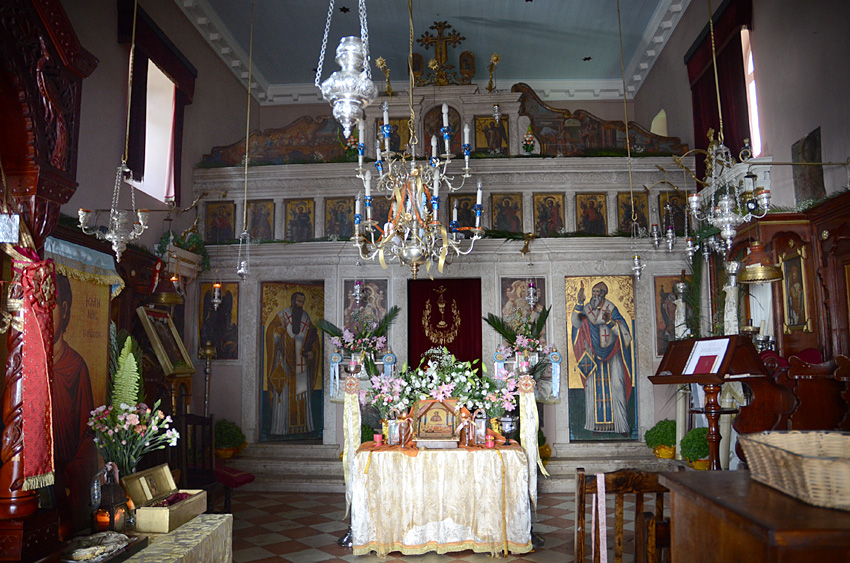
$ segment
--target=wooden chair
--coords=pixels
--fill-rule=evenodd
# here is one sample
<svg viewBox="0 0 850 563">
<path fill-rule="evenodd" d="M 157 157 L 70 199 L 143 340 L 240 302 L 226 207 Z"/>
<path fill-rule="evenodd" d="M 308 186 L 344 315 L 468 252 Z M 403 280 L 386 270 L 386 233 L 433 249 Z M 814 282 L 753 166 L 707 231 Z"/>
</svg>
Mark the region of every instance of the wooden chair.
<svg viewBox="0 0 850 563">
<path fill-rule="evenodd" d="M 628 469 L 605 474 L 605 494 L 615 496 L 615 512 L 614 559 L 615 563 L 621 563 L 623 558 L 624 494 L 635 494 L 635 561 L 639 563 L 650 562 L 655 563 L 661 561 L 659 556 L 663 548 L 667 548 L 665 560 L 669 563 L 669 548 L 670 542 L 669 519 L 663 518 L 664 494 L 669 491 L 658 483 L 657 474 Z M 587 478 L 584 468 L 577 468 L 576 473 L 574 555 L 574 562 L 579 563 L 584 562 L 586 516 L 585 503 L 586 495 L 597 494 L 597 483 L 594 477 Z M 598 563 L 601 558 L 599 537 L 606 532 L 599 529 L 598 520 L 592 532 L 594 539 L 593 562 Z M 655 493 L 655 512 L 644 512 L 644 497 L 646 493 Z"/>
<path fill-rule="evenodd" d="M 175 426 L 180 434 L 176 450 L 176 460 L 172 461 L 172 467 L 179 470 L 179 487 L 183 489 L 202 489 L 207 491 L 207 512 L 212 512 L 215 502 L 215 493 L 219 485 L 216 475 L 215 468 L 214 437 L 214 420 L 212 416 L 206 417 L 194 414 L 182 414 L 175 417 Z"/>
</svg>

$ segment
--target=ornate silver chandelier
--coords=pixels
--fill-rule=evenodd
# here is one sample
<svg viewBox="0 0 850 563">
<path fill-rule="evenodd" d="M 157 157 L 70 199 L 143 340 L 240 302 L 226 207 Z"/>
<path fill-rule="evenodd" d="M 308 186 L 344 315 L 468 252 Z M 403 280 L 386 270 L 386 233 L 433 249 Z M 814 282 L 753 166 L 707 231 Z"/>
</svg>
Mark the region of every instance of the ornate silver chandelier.
<svg viewBox="0 0 850 563">
<path fill-rule="evenodd" d="M 482 190 L 480 180 L 475 203 L 475 227 L 459 227 L 456 209 L 448 226 L 439 220 L 440 193 L 460 191 L 469 176 L 470 134 L 468 125 L 464 127 L 463 136 L 464 165 L 459 186 L 447 170 L 454 156 L 450 151 L 452 132 L 449 123 L 447 103 L 442 106 L 442 153 L 436 135 L 431 140 L 431 158 L 423 161 L 416 160 L 416 119 L 413 103 L 414 76 L 409 72 L 408 106 L 410 138 L 407 151 L 399 153 L 390 150 L 391 127 L 387 102 L 383 104 L 383 124 L 376 145 L 376 175 L 363 166 L 365 124 L 362 119 L 354 120 L 374 98 L 375 88 L 366 71 L 361 71 L 363 61 L 368 61 L 368 33 L 366 29 L 364 0 L 360 0 L 361 38 L 343 38 L 337 51 L 337 60 L 343 68 L 343 72 L 334 74 L 321 86 L 323 95 L 334 107 L 334 115 L 343 127 L 347 138 L 354 121 L 358 123 L 359 134 L 357 178 L 363 182 L 365 197 L 358 195 L 355 204 L 355 224 L 354 243 L 363 259 L 378 260 L 385 269 L 388 262 L 396 261 L 409 267 L 415 280 L 422 265 L 429 271 L 433 263 L 442 274 L 445 263 L 450 263 L 454 257 L 471 252 L 475 241 L 481 237 Z M 387 217 L 373 217 L 372 190 L 390 200 L 390 210 Z M 409 64 L 413 55 L 412 0 L 408 0 L 410 21 Z M 326 40 L 331 10 L 324 35 Z"/>
</svg>

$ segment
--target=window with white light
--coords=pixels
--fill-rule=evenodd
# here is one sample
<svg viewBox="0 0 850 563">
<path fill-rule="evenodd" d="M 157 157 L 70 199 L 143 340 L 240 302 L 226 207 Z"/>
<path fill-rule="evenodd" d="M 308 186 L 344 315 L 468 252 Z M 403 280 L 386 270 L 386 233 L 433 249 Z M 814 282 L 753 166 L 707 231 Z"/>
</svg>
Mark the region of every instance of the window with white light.
<svg viewBox="0 0 850 563">
<path fill-rule="evenodd" d="M 174 122 L 176 91 L 174 83 L 153 61 L 148 61 L 145 126 L 144 177 L 138 189 L 161 201 L 175 197 L 174 180 Z"/>
<path fill-rule="evenodd" d="M 750 39 L 750 31 L 744 28 L 741 32 L 742 49 L 744 60 L 744 68 L 746 85 L 749 121 L 751 136 L 751 144 L 752 152 L 754 157 L 760 156 L 762 151 L 762 146 L 760 133 L 757 94 L 754 62 Z"/>
</svg>

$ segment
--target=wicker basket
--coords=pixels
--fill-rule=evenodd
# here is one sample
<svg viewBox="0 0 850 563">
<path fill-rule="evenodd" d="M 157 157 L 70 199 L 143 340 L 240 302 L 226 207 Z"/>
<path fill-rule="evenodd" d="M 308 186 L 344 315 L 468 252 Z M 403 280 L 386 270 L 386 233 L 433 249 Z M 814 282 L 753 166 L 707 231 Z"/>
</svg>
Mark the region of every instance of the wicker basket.
<svg viewBox="0 0 850 563">
<path fill-rule="evenodd" d="M 845 510 L 850 510 L 850 433 L 827 431 L 773 431 L 739 436 L 753 479 L 812 505 Z"/>
</svg>

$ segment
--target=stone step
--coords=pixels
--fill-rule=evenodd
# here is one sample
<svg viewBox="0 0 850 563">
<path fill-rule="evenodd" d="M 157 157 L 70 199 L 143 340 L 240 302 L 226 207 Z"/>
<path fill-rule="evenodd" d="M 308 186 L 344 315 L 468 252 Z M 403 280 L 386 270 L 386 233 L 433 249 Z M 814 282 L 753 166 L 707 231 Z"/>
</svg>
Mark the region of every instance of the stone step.
<svg viewBox="0 0 850 563">
<path fill-rule="evenodd" d="M 226 460 L 227 465 L 255 475 L 255 481 L 242 489 L 247 491 L 341 493 L 345 491 L 342 462 L 339 457 L 340 447 L 335 445 L 271 444 L 250 444 L 239 457 Z M 575 469 L 582 466 L 588 474 L 614 471 L 618 469 L 629 468 L 655 472 L 675 470 L 682 462 L 657 458 L 642 443 L 572 444 L 557 445 L 558 456 L 550 459 L 546 467 L 549 477 L 538 474 L 538 490 L 542 493 L 570 494 L 575 491 Z"/>
<path fill-rule="evenodd" d="M 255 443 L 249 445 L 241 452 L 240 459 L 292 459 L 338 460 L 341 452 L 341 446 L 335 444 L 325 445 L 321 444 L 313 445 L 308 445 L 293 443 Z"/>
</svg>

